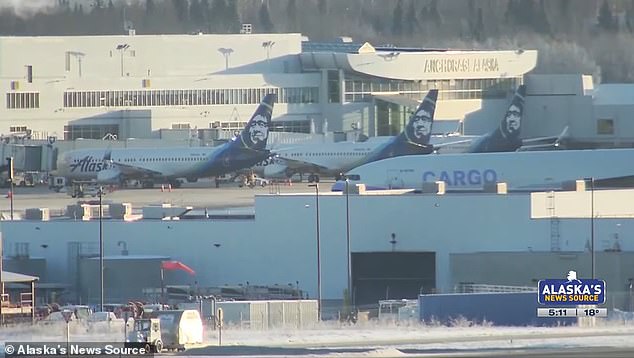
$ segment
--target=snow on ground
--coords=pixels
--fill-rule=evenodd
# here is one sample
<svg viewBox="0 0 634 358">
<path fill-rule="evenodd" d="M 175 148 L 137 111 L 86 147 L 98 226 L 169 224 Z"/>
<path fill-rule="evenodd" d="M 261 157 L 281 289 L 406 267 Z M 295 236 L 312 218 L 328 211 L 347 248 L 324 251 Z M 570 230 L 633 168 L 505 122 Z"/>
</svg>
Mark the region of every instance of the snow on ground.
<svg viewBox="0 0 634 358">
<path fill-rule="evenodd" d="M 359 343 L 364 344 L 369 341 L 378 342 L 394 342 L 400 345 L 410 343 L 435 343 L 449 340 L 453 342 L 462 341 L 473 341 L 494 340 L 507 337 L 516 337 L 516 339 L 571 337 L 583 337 L 599 335 L 610 335 L 614 336 L 627 335 L 634 337 L 634 322 L 604 321 L 598 320 L 595 327 L 580 327 L 576 326 L 558 327 L 496 327 L 484 325 L 474 325 L 467 321 L 457 322 L 454 326 L 450 327 L 439 325 L 426 325 L 416 322 L 403 323 L 397 324 L 393 323 L 372 321 L 350 325 L 333 322 L 324 322 L 310 329 L 274 329 L 263 331 L 256 331 L 247 329 L 231 328 L 223 331 L 223 341 L 224 345 L 301 346 L 321 347 L 326 346 L 354 346 Z M 209 331 L 205 333 L 209 340 L 213 342 L 217 341 L 217 332 Z"/>
<path fill-rule="evenodd" d="M 364 357 L 408 356 L 408 352 L 415 352 L 441 350 L 503 349 L 589 347 L 634 347 L 634 323 L 630 321 L 598 321 L 595 327 L 495 327 L 484 325 L 474 325 L 469 322 L 458 322 L 455 326 L 425 325 L 415 322 L 398 324 L 381 322 L 365 322 L 354 325 L 341 324 L 337 322 L 323 322 L 308 329 L 286 328 L 278 328 L 267 330 L 257 330 L 235 327 L 223 328 L 222 339 L 223 346 L 228 348 L 242 346 L 254 349 L 283 349 L 282 354 L 310 356 L 310 352 L 327 352 L 330 356 Z M 50 342 L 65 342 L 65 324 L 46 326 L 38 325 L 32 326 L 28 325 L 7 327 L 0 331 L 0 343 L 15 341 Z M 81 325 L 72 325 L 71 330 L 71 341 L 110 341 L 122 341 L 124 337 L 123 328 L 90 330 Z M 209 329 L 205 331 L 206 345 L 218 346 L 218 332 Z"/>
</svg>

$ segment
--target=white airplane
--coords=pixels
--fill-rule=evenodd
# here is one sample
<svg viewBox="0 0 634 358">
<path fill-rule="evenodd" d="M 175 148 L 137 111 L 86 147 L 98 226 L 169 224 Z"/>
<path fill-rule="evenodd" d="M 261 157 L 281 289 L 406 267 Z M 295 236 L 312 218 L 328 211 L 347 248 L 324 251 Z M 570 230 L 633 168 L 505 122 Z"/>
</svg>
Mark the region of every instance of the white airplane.
<svg viewBox="0 0 634 358">
<path fill-rule="evenodd" d="M 425 182 L 445 181 L 448 190 L 481 190 L 484 185 L 489 183 L 506 182 L 509 190 L 560 190 L 564 182 L 593 177 L 597 186 L 627 186 L 627 178 L 634 179 L 634 168 L 632 164 L 634 149 L 602 149 L 600 150 L 568 150 L 455 154 L 410 156 L 391 158 L 371 163 L 355 168 L 346 174 L 350 184 L 364 183 L 367 189 L 421 189 Z M 345 185 L 344 180 L 333 184 L 332 191 L 342 191 Z"/>
<path fill-rule="evenodd" d="M 128 179 L 139 179 L 144 187 L 152 187 L 155 181 L 165 181 L 176 187 L 180 185 L 180 177 L 194 183 L 198 178 L 219 176 L 253 166 L 271 156 L 270 151 L 266 148 L 275 98 L 275 94 L 268 94 L 264 98 L 242 132 L 228 143 L 215 147 L 142 148 L 90 149 L 69 151 L 63 155 L 58 164 L 58 168 L 54 175 L 66 177 L 67 182 L 80 181 L 95 181 L 99 183 L 110 183 L 119 184 Z"/>
<path fill-rule="evenodd" d="M 438 90 L 432 89 L 427 95 L 410 118 L 404 130 L 400 135 L 392 137 L 377 137 L 371 138 L 364 142 L 344 142 L 301 145 L 292 147 L 273 149 L 275 156 L 259 164 L 253 169 L 266 177 L 289 177 L 296 173 L 311 173 L 308 178 L 309 182 L 318 182 L 320 174 L 332 176 L 336 176 L 352 168 L 362 164 L 386 158 L 397 156 L 419 154 L 428 154 L 433 151 L 433 147 L 429 145 Z"/>
<path fill-rule="evenodd" d="M 417 138 L 412 130 L 414 125 L 418 125 L 417 116 L 412 116 L 405 131 L 396 137 L 376 137 L 366 142 L 343 142 L 328 144 L 316 144 L 284 148 L 273 150 L 276 155 L 257 165 L 255 171 L 266 177 L 289 177 L 296 173 L 309 173 L 308 182 L 319 181 L 319 174 L 336 176 L 356 166 L 386 158 L 405 155 L 453 152 L 483 153 L 557 148 L 560 140 L 567 134 L 567 127 L 559 136 L 524 139 L 520 138 L 521 125 L 526 93 L 526 85 L 520 85 L 516 91 L 502 120 L 497 128 L 490 133 L 480 136 L 466 136 L 439 138 L 430 136 L 437 95 L 437 90 L 430 91 L 416 113 L 422 110 L 430 113 L 429 132 L 417 141 L 410 138 Z M 424 109 L 425 103 L 430 103 Z"/>
</svg>

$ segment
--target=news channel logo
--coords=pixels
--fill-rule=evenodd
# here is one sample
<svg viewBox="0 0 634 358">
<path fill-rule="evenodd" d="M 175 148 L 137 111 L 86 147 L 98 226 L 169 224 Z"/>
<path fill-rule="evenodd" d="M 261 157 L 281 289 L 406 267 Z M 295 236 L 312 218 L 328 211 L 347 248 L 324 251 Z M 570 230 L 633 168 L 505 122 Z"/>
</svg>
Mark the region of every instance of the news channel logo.
<svg viewBox="0 0 634 358">
<path fill-rule="evenodd" d="M 570 270 L 567 274 L 565 279 L 546 279 L 538 281 L 538 303 L 544 305 L 599 305 L 605 303 L 606 288 L 606 284 L 604 280 L 592 279 L 578 279 L 576 271 Z"/>
</svg>

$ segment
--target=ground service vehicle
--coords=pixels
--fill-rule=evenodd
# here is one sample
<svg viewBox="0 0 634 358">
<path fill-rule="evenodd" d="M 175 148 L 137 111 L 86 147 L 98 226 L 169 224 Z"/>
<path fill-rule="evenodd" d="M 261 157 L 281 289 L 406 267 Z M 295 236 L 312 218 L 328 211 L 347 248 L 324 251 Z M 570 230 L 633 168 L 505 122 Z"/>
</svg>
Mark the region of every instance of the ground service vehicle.
<svg viewBox="0 0 634 358">
<path fill-rule="evenodd" d="M 202 343 L 203 339 L 203 325 L 198 311 L 194 310 L 158 310 L 151 313 L 152 318 L 146 319 L 139 319 L 135 321 L 134 328 L 127 337 L 126 347 L 142 347 L 151 352 L 159 352 L 164 349 L 173 350 L 185 350 L 188 346 Z"/>
<path fill-rule="evenodd" d="M 129 332 L 126 340 L 125 347 L 140 348 L 144 348 L 146 352 L 150 353 L 151 352 L 160 353 L 163 349 L 162 335 L 161 333 L 160 320 L 156 318 L 150 319 L 139 319 L 135 320 L 133 330 Z"/>
</svg>

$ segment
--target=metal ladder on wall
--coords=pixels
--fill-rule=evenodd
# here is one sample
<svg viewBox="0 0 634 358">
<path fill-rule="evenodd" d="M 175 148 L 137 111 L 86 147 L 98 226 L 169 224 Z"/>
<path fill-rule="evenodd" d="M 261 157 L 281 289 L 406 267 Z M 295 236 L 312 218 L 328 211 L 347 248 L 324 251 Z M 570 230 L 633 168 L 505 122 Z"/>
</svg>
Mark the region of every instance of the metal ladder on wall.
<svg viewBox="0 0 634 358">
<path fill-rule="evenodd" d="M 561 251 L 560 238 L 561 240 L 560 231 L 560 219 L 555 216 L 555 192 L 550 192 L 547 197 L 548 203 L 548 209 L 550 213 L 550 235 L 551 251 L 556 252 Z"/>
</svg>

